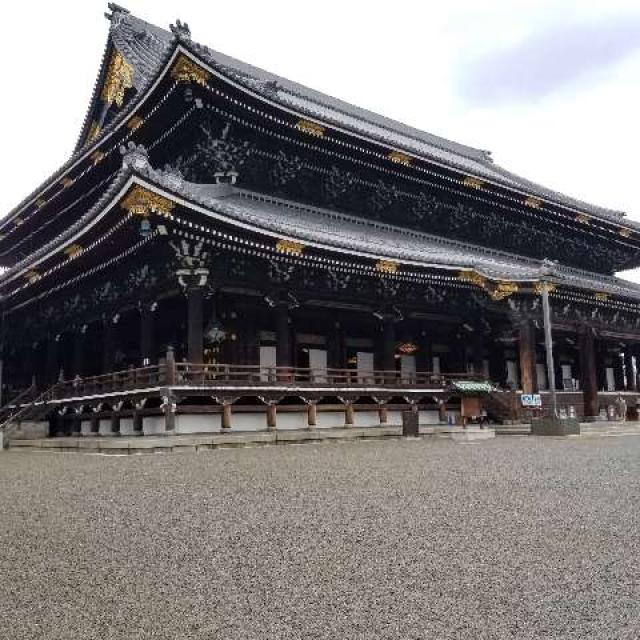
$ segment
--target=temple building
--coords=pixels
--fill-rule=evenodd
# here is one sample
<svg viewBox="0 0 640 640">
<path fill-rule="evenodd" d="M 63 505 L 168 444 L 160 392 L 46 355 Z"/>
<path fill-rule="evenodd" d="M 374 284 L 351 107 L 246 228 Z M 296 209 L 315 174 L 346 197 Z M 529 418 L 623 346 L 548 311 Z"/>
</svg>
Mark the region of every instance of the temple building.
<svg viewBox="0 0 640 640">
<path fill-rule="evenodd" d="M 424 424 L 458 419 L 468 390 L 477 390 L 490 419 L 527 419 L 520 396 L 539 393 L 548 411 L 554 382 L 557 409 L 594 420 L 623 396 L 631 419 L 636 417 L 640 347 L 640 287 L 615 276 L 616 272 L 640 266 L 640 227 L 623 213 L 582 202 L 521 178 L 496 164 L 490 153 L 431 135 L 322 94 L 198 44 L 180 20 L 165 31 L 111 3 L 109 36 L 87 115 L 72 158 L 0 221 L 0 300 L 2 307 L 2 398 L 6 426 L 27 422 L 49 434 L 120 435 L 360 426 L 398 423 L 400 412 L 412 406 Z M 545 307 L 551 342 L 545 350 Z"/>
</svg>

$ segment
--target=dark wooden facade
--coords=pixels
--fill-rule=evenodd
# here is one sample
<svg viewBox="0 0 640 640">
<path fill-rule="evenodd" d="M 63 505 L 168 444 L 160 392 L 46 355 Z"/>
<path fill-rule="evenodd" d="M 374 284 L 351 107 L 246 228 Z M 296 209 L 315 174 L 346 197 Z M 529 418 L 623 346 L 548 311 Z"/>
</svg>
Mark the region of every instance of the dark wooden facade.
<svg viewBox="0 0 640 640">
<path fill-rule="evenodd" d="M 635 407 L 640 349 L 640 288 L 612 276 L 615 271 L 639 265 L 640 229 L 621 214 L 560 196 L 499 169 L 486 153 L 407 129 L 254 69 L 194 43 L 183 24 L 164 35 L 114 5 L 105 59 L 75 156 L 0 223 L 0 261 L 8 268 L 0 281 L 3 316 L 3 392 L 5 402 L 33 384 L 60 416 L 93 411 L 94 422 L 106 406 L 111 415 L 178 412 L 204 406 L 223 414 L 223 426 L 229 426 L 229 407 L 262 403 L 267 410 L 294 397 L 307 409 L 324 399 L 350 407 L 355 401 L 382 409 L 390 403 L 440 408 L 453 398 L 450 383 L 461 378 L 487 379 L 499 389 L 534 393 L 547 387 L 540 288 L 550 291 L 557 387 L 562 403 L 595 418 L 623 391 Z"/>
</svg>

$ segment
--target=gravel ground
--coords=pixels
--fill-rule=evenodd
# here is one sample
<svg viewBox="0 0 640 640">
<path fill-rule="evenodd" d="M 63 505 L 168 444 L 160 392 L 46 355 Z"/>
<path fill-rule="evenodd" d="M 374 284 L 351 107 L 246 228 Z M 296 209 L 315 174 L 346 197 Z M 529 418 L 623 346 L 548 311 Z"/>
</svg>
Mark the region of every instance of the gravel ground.
<svg viewBox="0 0 640 640">
<path fill-rule="evenodd" d="M 218 638 L 231 639 L 468 639 L 632 639 L 640 637 L 640 534 L 636 517 L 640 500 L 640 437 L 626 437 L 571 440 L 501 437 L 494 441 L 463 445 L 432 439 L 272 447 L 124 457 L 45 453 L 0 453 L 0 639 Z"/>
</svg>

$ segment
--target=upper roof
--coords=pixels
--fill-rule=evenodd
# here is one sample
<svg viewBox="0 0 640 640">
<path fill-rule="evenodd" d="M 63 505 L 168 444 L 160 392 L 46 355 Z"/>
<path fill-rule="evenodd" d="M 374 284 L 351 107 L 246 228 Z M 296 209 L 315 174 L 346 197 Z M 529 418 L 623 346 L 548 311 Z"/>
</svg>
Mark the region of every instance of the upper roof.
<svg viewBox="0 0 640 640">
<path fill-rule="evenodd" d="M 207 64 L 238 83 L 272 101 L 328 123 L 332 123 L 357 134 L 412 153 L 491 181 L 557 202 L 609 220 L 620 220 L 625 216 L 624 212 L 593 205 L 557 192 L 512 173 L 493 162 L 489 151 L 474 148 L 417 129 L 319 92 L 192 41 L 191 44 L 195 51 Z M 166 60 L 167 54 L 175 42 L 174 34 L 134 16 L 122 8 L 111 5 L 113 12 L 111 19 L 111 37 L 115 46 L 135 69 L 134 86 L 140 86 L 151 81 L 159 68 Z M 181 25 L 184 33 L 190 35 L 187 28 Z"/>
<path fill-rule="evenodd" d="M 121 7 L 110 3 L 110 34 L 93 96 L 75 153 L 65 164 L 0 222 L 3 229 L 13 220 L 19 220 L 28 206 L 38 206 L 40 196 L 64 175 L 89 158 L 93 151 L 125 124 L 130 116 L 149 95 L 179 47 L 216 73 L 269 103 L 321 121 L 344 131 L 384 146 L 403 150 L 432 164 L 436 164 L 466 176 L 477 177 L 507 190 L 541 198 L 561 207 L 568 208 L 571 215 L 586 213 L 616 227 L 620 225 L 635 232 L 640 231 L 640 224 L 626 218 L 624 213 L 588 204 L 543 187 L 513 174 L 493 163 L 489 152 L 464 145 L 421 131 L 323 94 L 193 42 L 187 27 L 179 23 L 168 31 L 137 18 Z M 93 117 L 97 111 L 103 86 L 113 52 L 118 51 L 133 70 L 132 79 L 133 96 L 103 128 L 95 139 L 88 136 Z"/>
</svg>

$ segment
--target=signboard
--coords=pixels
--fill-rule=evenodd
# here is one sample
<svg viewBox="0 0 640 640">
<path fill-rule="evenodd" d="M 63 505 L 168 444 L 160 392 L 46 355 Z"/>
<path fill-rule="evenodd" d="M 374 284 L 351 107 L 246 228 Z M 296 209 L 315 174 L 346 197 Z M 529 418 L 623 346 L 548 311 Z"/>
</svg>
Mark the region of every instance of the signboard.
<svg viewBox="0 0 640 640">
<path fill-rule="evenodd" d="M 523 407 L 527 407 L 538 408 L 542 407 L 542 400 L 540 394 L 523 394 L 521 397 L 521 403 Z"/>
</svg>

